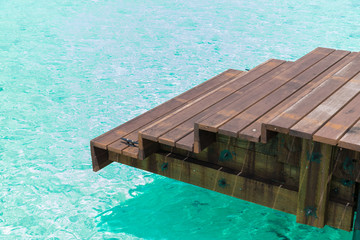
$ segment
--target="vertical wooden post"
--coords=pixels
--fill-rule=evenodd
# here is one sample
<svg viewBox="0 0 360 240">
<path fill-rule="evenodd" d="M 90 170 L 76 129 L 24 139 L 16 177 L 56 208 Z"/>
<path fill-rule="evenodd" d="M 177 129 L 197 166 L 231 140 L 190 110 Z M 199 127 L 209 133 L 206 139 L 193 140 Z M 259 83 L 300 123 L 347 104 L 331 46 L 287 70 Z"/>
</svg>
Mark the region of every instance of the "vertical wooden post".
<svg viewBox="0 0 360 240">
<path fill-rule="evenodd" d="M 97 172 L 108 165 L 112 163 L 111 159 L 110 161 L 109 158 L 108 151 L 105 149 L 103 149 L 95 147 L 93 142 L 91 140 L 90 145 L 91 152 L 93 171 Z"/>
<path fill-rule="evenodd" d="M 298 196 L 297 217 L 296 222 L 321 228 L 325 226 L 326 209 L 329 193 L 329 183 L 330 165 L 332 154 L 332 146 L 326 144 L 322 144 L 309 140 L 303 139 L 302 144 L 302 149 L 300 167 L 299 192 Z"/>
</svg>

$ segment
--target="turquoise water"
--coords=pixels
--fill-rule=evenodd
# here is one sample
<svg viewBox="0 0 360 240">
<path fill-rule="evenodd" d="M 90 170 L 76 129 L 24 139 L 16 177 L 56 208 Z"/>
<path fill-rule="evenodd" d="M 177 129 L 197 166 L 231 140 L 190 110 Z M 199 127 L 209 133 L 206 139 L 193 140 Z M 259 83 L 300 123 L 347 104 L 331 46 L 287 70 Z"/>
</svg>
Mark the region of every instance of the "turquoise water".
<svg viewBox="0 0 360 240">
<path fill-rule="evenodd" d="M 313 239 L 351 239 L 351 233 L 330 228 L 318 229 L 295 223 L 295 216 L 280 212 L 114 163 L 98 173 L 92 172 L 89 145 L 91 139 L 229 68 L 242 69 L 251 68 L 270 58 L 295 60 L 318 46 L 360 51 L 360 2 L 356 0 L 328 1 L 271 1 L 267 0 L 245 1 L 222 1 L 96 0 L 92 1 L 78 0 L 26 0 L 0 1 L 0 235 L 0 239 Z"/>
</svg>

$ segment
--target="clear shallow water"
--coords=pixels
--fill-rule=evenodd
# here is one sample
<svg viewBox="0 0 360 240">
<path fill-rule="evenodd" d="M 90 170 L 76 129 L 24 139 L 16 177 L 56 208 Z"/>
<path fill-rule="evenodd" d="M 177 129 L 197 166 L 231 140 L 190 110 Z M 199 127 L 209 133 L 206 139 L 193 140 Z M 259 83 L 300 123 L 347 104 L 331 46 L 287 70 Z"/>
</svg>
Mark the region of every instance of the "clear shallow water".
<svg viewBox="0 0 360 240">
<path fill-rule="evenodd" d="M 330 228 L 318 229 L 296 224 L 294 216 L 117 164 L 113 164 L 98 173 L 92 173 L 89 149 L 89 140 L 229 68 L 242 69 L 251 68 L 270 58 L 294 60 L 318 46 L 360 51 L 360 4 L 358 0 L 330 1 L 199 1 L 89 1 L 0 0 L 0 235 L 0 239 L 312 239 L 351 239 L 351 234 Z"/>
</svg>

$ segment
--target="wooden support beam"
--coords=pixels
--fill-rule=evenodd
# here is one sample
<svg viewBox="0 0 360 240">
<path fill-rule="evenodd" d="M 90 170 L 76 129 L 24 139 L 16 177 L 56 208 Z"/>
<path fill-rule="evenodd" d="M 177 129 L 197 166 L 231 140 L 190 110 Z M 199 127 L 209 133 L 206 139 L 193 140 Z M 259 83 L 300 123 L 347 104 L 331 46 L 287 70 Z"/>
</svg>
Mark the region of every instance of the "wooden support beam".
<svg viewBox="0 0 360 240">
<path fill-rule="evenodd" d="M 111 163 L 112 163 L 111 159 L 110 161 L 108 155 L 108 151 L 94 146 L 93 142 L 91 140 L 90 145 L 92 161 L 93 171 L 97 172 Z"/>
<path fill-rule="evenodd" d="M 138 157 L 141 161 L 142 160 L 159 150 L 159 143 L 153 141 L 140 137 L 141 133 L 139 133 L 139 141 L 138 139 L 139 145 Z"/>
<path fill-rule="evenodd" d="M 330 170 L 330 165 L 332 153 L 332 146 L 325 144 L 321 144 L 310 140 L 302 139 L 302 147 L 300 169 L 300 175 L 299 188 L 297 212 L 297 222 L 321 228 L 324 227 L 326 219 L 326 212 L 329 193 L 329 186 L 331 175 L 329 178 Z"/>
<path fill-rule="evenodd" d="M 240 174 L 232 169 L 227 167 L 222 167 L 218 165 L 197 160 L 192 158 L 191 154 L 187 157 L 169 153 L 169 152 L 156 153 L 142 160 L 136 159 L 109 151 L 109 160 L 117 162 L 148 171 L 177 180 L 235 197 L 271 208 L 293 214 L 297 214 L 299 208 L 296 200 L 301 198 L 297 191 L 275 182 L 270 182 L 265 179 L 261 179 L 244 174 Z M 323 200 L 328 204 L 322 203 L 327 211 L 316 211 L 317 218 L 313 219 L 313 223 L 319 223 L 322 218 L 325 224 L 330 226 L 348 231 L 351 231 L 352 227 L 354 202 L 345 202 L 341 203 L 334 200 Z M 324 155 L 327 151 L 327 147 L 320 146 L 320 152 Z M 317 199 L 321 198 L 321 194 L 314 194 Z M 320 189 L 321 182 L 315 188 Z M 324 160 L 323 156 L 320 160 Z"/>
<path fill-rule="evenodd" d="M 195 153 L 199 153 L 216 141 L 216 133 L 211 132 L 199 129 L 198 125 L 195 124 L 194 129 L 194 151 Z"/>
<path fill-rule="evenodd" d="M 259 179 L 242 176 L 238 174 L 238 172 L 226 167 L 221 167 L 215 164 L 207 163 L 191 158 L 168 153 L 156 153 L 142 160 L 136 159 L 112 152 L 109 152 L 109 158 L 114 161 L 148 171 L 177 180 L 188 183 L 242 199 L 275 209 L 293 214 L 296 214 L 296 206 L 297 192 L 286 188 L 276 183 L 264 182 Z"/>
</svg>

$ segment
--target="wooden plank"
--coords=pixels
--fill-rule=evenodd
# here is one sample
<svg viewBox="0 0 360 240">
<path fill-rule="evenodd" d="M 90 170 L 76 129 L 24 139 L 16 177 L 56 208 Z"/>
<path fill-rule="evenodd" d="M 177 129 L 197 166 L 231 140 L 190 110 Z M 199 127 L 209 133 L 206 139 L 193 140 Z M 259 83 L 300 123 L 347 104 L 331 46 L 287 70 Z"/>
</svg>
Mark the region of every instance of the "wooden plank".
<svg viewBox="0 0 360 240">
<path fill-rule="evenodd" d="M 344 67 L 349 71 L 340 70 L 316 88 L 314 89 L 305 96 L 268 123 L 266 125 L 267 129 L 278 132 L 285 133 L 289 133 L 290 128 L 306 115 L 320 104 L 342 86 L 350 79 L 355 76 L 359 69 L 353 65 L 353 62 L 351 62 Z M 353 61 L 360 61 L 360 55 Z M 350 66 L 350 68 L 347 67 Z"/>
<path fill-rule="evenodd" d="M 93 171 L 97 172 L 98 171 L 103 168 L 112 163 L 111 159 L 110 161 L 109 158 L 108 151 L 100 148 L 95 147 L 93 144 L 90 144 Z"/>
<path fill-rule="evenodd" d="M 139 129 L 148 127 L 153 124 L 153 120 L 161 118 L 163 116 L 158 116 L 158 118 L 154 118 L 155 114 L 151 112 L 153 109 L 148 112 L 145 113 L 134 119 L 129 121 L 131 124 L 126 123 L 95 139 L 93 141 L 96 146 L 100 145 L 101 148 L 106 148 L 112 151 L 123 154 L 129 156 L 134 156 L 134 151 L 132 150 L 128 152 L 132 155 L 128 155 L 127 151 L 128 145 L 123 143 L 125 142 L 119 138 L 125 138 L 130 139 L 134 141 L 138 141 L 138 133 Z M 245 74 L 245 72 L 229 69 L 223 73 L 201 84 L 174 98 L 175 99 L 180 99 L 183 104 L 178 106 L 179 109 L 195 98 L 214 89 L 216 89 L 226 83 L 233 81 L 239 77 Z M 161 109 L 165 111 L 167 106 L 168 113 L 174 111 L 173 104 L 170 99 L 169 101 L 155 108 L 154 109 L 162 108 L 154 113 L 158 113 Z M 150 117 L 147 115 L 151 114 Z"/>
<path fill-rule="evenodd" d="M 141 137 L 154 141 L 158 141 L 158 137 L 180 124 L 195 115 L 201 112 L 212 105 L 226 97 L 260 77 L 275 68 L 284 63 L 284 61 L 278 60 L 271 60 L 266 63 L 262 66 L 256 70 L 248 72 L 247 74 L 239 78 L 225 84 L 199 97 L 194 101 L 186 105 L 177 111 L 175 111 L 165 117 L 145 128 L 140 131 Z"/>
<path fill-rule="evenodd" d="M 143 160 L 126 157 L 122 155 L 110 152 L 110 159 L 117 162 L 132 166 L 180 181 L 185 182 L 214 191 L 249 201 L 278 210 L 294 214 L 296 211 L 296 206 L 297 192 L 278 185 L 260 181 L 257 179 L 252 179 L 241 176 L 236 176 L 237 172 L 231 170 L 214 164 L 206 163 L 190 158 L 184 158 L 177 156 L 157 153 Z"/>
<path fill-rule="evenodd" d="M 334 51 L 326 48 L 326 55 L 323 55 L 324 49 L 318 49 L 310 53 L 298 60 L 288 69 L 272 79 L 269 79 L 269 83 L 265 84 L 251 92 L 250 92 L 245 95 L 245 99 L 240 99 L 225 107 L 223 110 L 216 113 L 202 121 L 196 123 L 200 129 L 213 132 L 217 132 L 219 127 L 250 106 L 260 100 L 298 75 L 310 67 L 314 64 L 320 61 Z"/>
<path fill-rule="evenodd" d="M 300 159 L 302 146 L 302 140 L 299 138 L 285 134 L 280 133 L 276 135 L 278 139 L 278 151 L 277 160 L 280 162 L 286 163 L 286 164 L 299 167 L 300 163 Z M 266 145 L 268 144 L 267 142 Z"/>
<path fill-rule="evenodd" d="M 275 107 L 283 101 L 286 101 L 286 99 L 310 82 L 333 65 L 343 58 L 345 53 L 342 51 L 335 51 L 334 53 L 329 55 L 321 61 L 313 65 L 308 69 L 297 76 L 279 88 L 275 91 L 265 97 L 249 108 L 221 126 L 218 131 L 223 134 L 230 135 L 235 137 L 239 137 L 239 133 L 245 128 L 262 116 Z"/>
<path fill-rule="evenodd" d="M 352 229 L 354 214 L 354 206 L 349 204 L 343 204 L 331 201 L 328 202 L 327 210 L 328 216 L 327 214 L 326 224 L 332 227 L 340 229 L 347 231 L 351 231 Z"/>
<path fill-rule="evenodd" d="M 184 137 L 178 141 L 176 143 L 176 147 L 182 149 L 193 152 L 194 142 L 194 133 L 192 130 L 192 132 Z"/>
<path fill-rule="evenodd" d="M 278 116 L 282 113 L 288 108 L 294 104 L 326 80 L 332 75 L 351 61 L 360 54 L 357 53 L 351 53 L 348 55 L 309 83 L 304 87 L 298 91 L 281 103 L 272 109 L 253 123 L 247 127 L 239 133 L 239 137 L 251 141 L 258 142 L 260 138 L 263 143 L 267 142 L 268 136 L 268 132 L 267 125 L 270 121 Z M 268 131 L 271 133 L 271 130 Z"/>
<path fill-rule="evenodd" d="M 158 119 L 172 111 L 173 111 L 183 106 L 192 100 L 213 89 L 218 87 L 227 82 L 246 73 L 246 72 L 230 69 L 208 80 L 168 101 L 146 112 L 123 124 L 95 138 L 91 141 L 93 145 L 99 148 L 106 149 L 108 145 L 132 132 L 137 130 L 147 124 Z"/>
<path fill-rule="evenodd" d="M 222 125 L 234 117 L 234 116 L 248 107 L 250 106 L 239 100 L 229 105 L 221 111 L 216 113 L 215 114 L 200 122 L 196 122 L 194 128 L 195 137 L 194 141 L 194 152 L 199 152 L 207 146 L 203 143 L 201 143 L 201 139 L 205 139 L 201 135 L 201 133 L 210 132 L 217 132 Z M 320 49 L 315 49 L 313 52 L 307 55 L 296 61 L 294 65 L 289 69 L 283 73 L 277 76 L 274 81 L 284 82 L 286 83 L 294 77 L 300 74 L 305 70 L 324 58 L 324 55 L 322 54 L 317 55 L 316 52 Z M 260 91 L 255 98 L 257 100 L 254 102 L 264 99 L 265 96 L 261 93 L 263 88 L 256 90 Z M 327 54 L 331 54 L 332 50 L 327 49 Z M 341 53 L 336 52 L 335 56 L 336 55 Z M 248 98 L 249 96 L 247 93 L 246 95 Z M 270 86 L 266 86 L 267 89 Z M 265 89 L 263 92 L 267 92 Z"/>
<path fill-rule="evenodd" d="M 294 191 L 281 186 L 272 184 L 259 180 L 236 175 L 236 172 L 223 168 L 213 164 L 207 165 L 201 165 L 201 162 L 176 156 L 164 154 L 155 154 L 144 160 L 135 159 L 111 152 L 109 152 L 109 158 L 110 160 L 148 171 L 177 180 L 205 188 L 248 201 L 292 214 L 296 214 L 297 210 L 297 205 L 298 193 Z M 353 205 L 336 202 L 332 201 L 328 201 L 326 211 L 326 224 L 336 228 L 350 231 L 352 227 L 353 213 Z"/>
<path fill-rule="evenodd" d="M 341 151 L 341 155 L 339 155 L 339 158 L 334 165 L 333 170 L 333 174 L 335 178 L 341 179 L 344 181 L 349 180 L 353 182 L 360 182 L 360 152 L 351 150 L 344 148 L 340 147 Z M 343 184 L 347 182 L 342 182 L 342 184 Z M 337 194 L 338 196 L 338 191 Z"/>
<path fill-rule="evenodd" d="M 325 143 L 332 145 L 336 145 L 340 139 L 345 133 L 360 117 L 360 96 L 359 94 L 354 98 L 342 109 L 333 117 L 321 128 L 316 132 L 313 136 L 314 141 Z"/>
<path fill-rule="evenodd" d="M 294 63 L 290 62 L 287 62 L 274 69 L 266 74 L 250 83 L 232 94 L 216 103 L 198 114 L 196 114 L 191 118 L 159 137 L 159 142 L 167 145 L 174 146 L 177 141 L 183 137 L 194 131 L 194 124 L 196 121 L 200 121 L 219 111 L 228 105 L 242 97 L 250 91 L 255 89 L 263 84 L 267 84 L 270 79 L 276 76 L 282 72 L 290 67 Z"/>
<path fill-rule="evenodd" d="M 139 149 L 136 147 L 129 147 L 125 148 L 123 151 L 122 149 L 122 153 L 125 157 L 126 156 L 134 158 L 138 158 L 139 154 Z"/>
<path fill-rule="evenodd" d="M 360 152 L 360 120 L 359 120 L 351 127 L 339 141 L 338 144 L 339 147 L 341 147 L 353 150 L 359 152 Z"/>
<path fill-rule="evenodd" d="M 297 211 L 297 222 L 322 228 L 325 224 L 327 214 L 326 212 L 329 193 L 329 185 L 331 179 L 330 172 L 330 165 L 332 153 L 332 148 L 330 145 L 313 142 L 309 140 L 303 139 L 301 162 L 298 200 Z"/>
<path fill-rule="evenodd" d="M 155 122 L 146 128 L 141 130 L 139 133 L 139 148 L 140 150 L 139 157 L 142 158 L 146 157 L 145 150 L 143 144 L 143 139 L 150 140 L 157 143 L 159 137 L 163 134 L 195 115 L 201 112 L 212 105 L 230 95 L 239 89 L 245 86 L 254 80 L 262 76 L 268 72 L 284 63 L 284 61 L 276 60 L 271 60 L 255 70 L 252 70 L 242 77 L 235 79 L 238 81 L 233 81 L 222 86 L 207 93 L 203 95 L 194 101 L 188 104 L 182 108 L 169 114 L 165 117 L 160 120 Z"/>
<path fill-rule="evenodd" d="M 334 115 L 339 111 L 354 97 L 359 93 L 360 89 L 360 74 L 353 78 L 327 99 L 319 105 L 312 111 L 304 117 L 296 124 L 290 129 L 290 135 L 296 136 L 308 139 L 311 139 L 314 133 L 321 127 Z"/>
<path fill-rule="evenodd" d="M 326 80 L 331 76 L 350 62 L 357 56 L 360 54 L 356 53 L 350 53 L 343 58 L 323 73 L 317 77 L 301 89 L 281 103 L 272 109 L 253 123 L 244 129 L 239 133 L 239 137 L 246 140 L 251 141 L 258 142 L 261 140 L 264 144 L 267 140 L 268 136 L 266 123 L 268 123 L 273 119 L 283 113 L 286 109 L 294 104 Z M 264 122 L 264 128 L 262 126 Z"/>
</svg>

